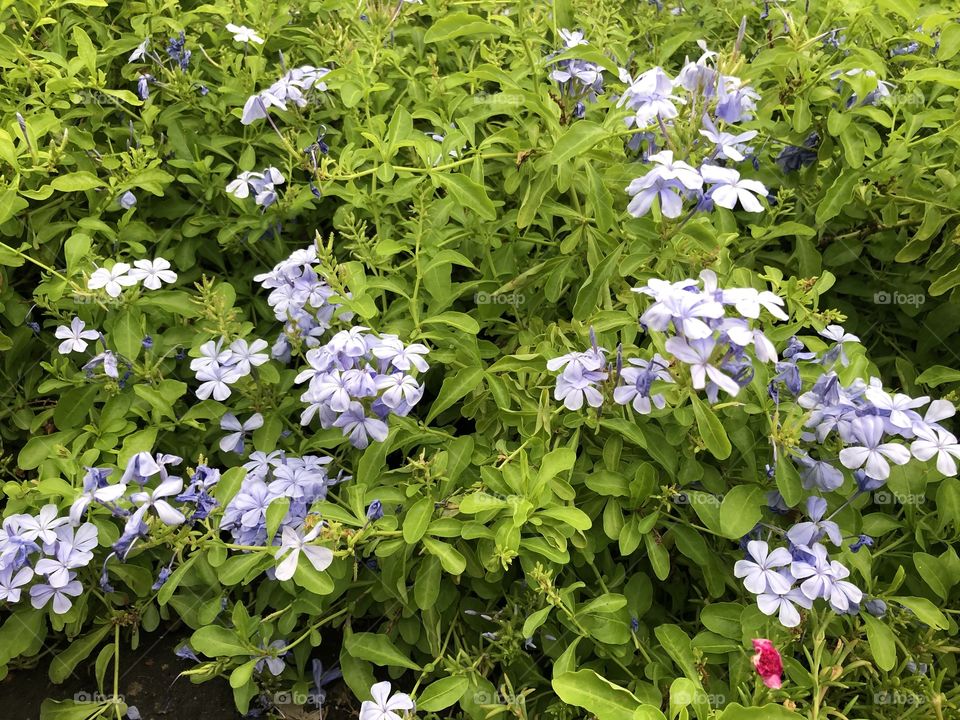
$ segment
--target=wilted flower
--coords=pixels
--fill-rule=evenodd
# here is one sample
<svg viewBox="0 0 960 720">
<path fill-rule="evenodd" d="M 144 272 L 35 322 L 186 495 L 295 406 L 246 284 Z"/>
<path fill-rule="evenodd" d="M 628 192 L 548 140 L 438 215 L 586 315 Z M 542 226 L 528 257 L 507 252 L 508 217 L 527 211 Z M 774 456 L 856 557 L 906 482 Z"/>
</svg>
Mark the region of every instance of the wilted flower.
<svg viewBox="0 0 960 720">
<path fill-rule="evenodd" d="M 779 689 L 782 685 L 783 664 L 780 654 L 769 639 L 753 639 L 752 643 L 755 653 L 752 657 L 752 663 L 761 679 L 768 688 Z"/>
</svg>

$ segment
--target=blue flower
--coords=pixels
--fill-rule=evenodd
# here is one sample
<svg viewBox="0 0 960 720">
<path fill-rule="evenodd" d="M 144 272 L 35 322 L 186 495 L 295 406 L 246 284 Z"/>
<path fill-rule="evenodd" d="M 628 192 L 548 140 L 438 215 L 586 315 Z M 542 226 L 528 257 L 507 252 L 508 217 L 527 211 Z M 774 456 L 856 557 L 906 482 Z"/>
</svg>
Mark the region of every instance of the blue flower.
<svg viewBox="0 0 960 720">
<path fill-rule="evenodd" d="M 185 33 L 181 31 L 178 36 L 169 38 L 168 44 L 166 50 L 167 55 L 179 65 L 180 69 L 185 71 L 188 68 L 192 53 L 186 47 Z"/>
<path fill-rule="evenodd" d="M 383 517 L 382 505 L 380 500 L 374 500 L 367 509 L 366 516 L 368 521 L 375 521 Z"/>
<path fill-rule="evenodd" d="M 149 98 L 150 93 L 149 84 L 155 82 L 154 75 L 141 73 L 138 78 L 137 85 L 137 93 L 141 100 L 145 100 Z"/>
</svg>

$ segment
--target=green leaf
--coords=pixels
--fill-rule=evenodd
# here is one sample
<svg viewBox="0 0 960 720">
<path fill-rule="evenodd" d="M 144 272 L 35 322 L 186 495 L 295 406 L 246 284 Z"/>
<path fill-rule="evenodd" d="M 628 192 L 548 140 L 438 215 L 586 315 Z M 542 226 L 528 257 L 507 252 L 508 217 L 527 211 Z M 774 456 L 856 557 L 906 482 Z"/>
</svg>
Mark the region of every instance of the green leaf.
<svg viewBox="0 0 960 720">
<path fill-rule="evenodd" d="M 960 24 L 953 22 L 945 25 L 940 32 L 939 41 L 939 47 L 937 51 L 937 59 L 941 62 L 951 59 L 960 51 Z"/>
<path fill-rule="evenodd" d="M 140 351 L 144 334 L 141 325 L 142 315 L 136 307 L 129 307 L 117 314 L 110 328 L 109 338 L 111 344 L 122 356 L 131 361 L 135 360 Z"/>
<path fill-rule="evenodd" d="M 938 296 L 942 295 L 960 284 L 960 268 L 956 268 L 941 275 L 930 284 L 928 291 L 931 296 Z"/>
<path fill-rule="evenodd" d="M 800 720 L 805 717 L 793 712 L 782 705 L 776 704 L 768 704 L 756 707 L 745 707 L 737 703 L 730 703 L 718 716 L 717 720 Z"/>
<path fill-rule="evenodd" d="M 639 699 L 626 689 L 607 680 L 592 670 L 585 669 L 577 671 L 564 673 L 553 678 L 552 687 L 563 702 L 583 708 L 600 720 L 623 720 L 631 717 L 641 704 Z"/>
<path fill-rule="evenodd" d="M 705 403 L 694 393 L 691 397 L 693 409 L 699 432 L 708 450 L 718 459 L 723 460 L 730 456 L 732 447 L 722 424 L 713 409 Z"/>
<path fill-rule="evenodd" d="M 699 675 L 696 668 L 696 662 L 692 648 L 691 639 L 678 625 L 666 624 L 655 627 L 654 632 L 662 647 L 678 666 L 687 678 L 700 684 Z"/>
<path fill-rule="evenodd" d="M 190 645 L 197 651 L 210 658 L 225 656 L 229 657 L 250 655 L 253 649 L 250 643 L 246 642 L 233 630 L 217 625 L 209 625 L 200 628 L 193 633 L 190 640 Z"/>
<path fill-rule="evenodd" d="M 891 628 L 884 622 L 868 614 L 861 615 L 865 626 L 867 638 L 873 656 L 879 668 L 889 672 L 896 665 L 896 655 L 895 636 Z"/>
<path fill-rule="evenodd" d="M 0 192 L 0 224 L 4 223 L 29 206 L 29 202 L 18 196 L 17 192 L 12 188 L 6 188 Z M 19 258 L 19 264 L 22 264 L 23 260 Z M 4 260 L 1 264 L 8 264 Z"/>
<path fill-rule="evenodd" d="M 113 629 L 111 625 L 103 625 L 84 636 L 72 639 L 64 651 L 55 656 L 52 660 L 49 667 L 49 676 L 52 682 L 59 684 L 65 681 L 72 673 L 78 663 L 87 658 L 93 651 Z"/>
<path fill-rule="evenodd" d="M 87 171 L 78 171 L 57 177 L 49 184 L 53 189 L 62 192 L 71 192 L 84 191 L 99 187 L 105 186 L 105 183 L 95 175 Z"/>
<path fill-rule="evenodd" d="M 760 521 L 762 514 L 762 507 L 765 502 L 765 489 L 755 485 L 739 485 L 732 488 L 722 500 L 719 514 L 721 530 L 725 537 L 732 539 L 739 539 L 748 533 Z"/>
<path fill-rule="evenodd" d="M 730 639 L 740 640 L 742 634 L 740 618 L 744 607 L 738 603 L 722 602 L 708 605 L 704 607 L 700 614 L 700 622 L 709 630 Z"/>
<path fill-rule="evenodd" d="M 443 382 L 437 397 L 427 415 L 426 422 L 429 423 L 442 412 L 452 406 L 479 386 L 484 376 L 483 370 L 476 367 L 466 367 L 447 377 Z"/>
<path fill-rule="evenodd" d="M 240 688 L 250 682 L 255 667 L 260 658 L 255 658 L 235 668 L 230 674 L 229 683 L 231 687 L 235 689 Z"/>
<path fill-rule="evenodd" d="M 933 387 L 949 382 L 955 382 L 960 381 L 960 370 L 955 370 L 951 368 L 940 365 L 934 365 L 922 372 L 916 379 L 916 383 L 927 385 Z"/>
<path fill-rule="evenodd" d="M 40 720 L 92 720 L 102 716 L 102 711 L 109 707 L 114 707 L 111 702 L 95 703 L 71 700 L 58 701 L 50 699 L 44 699 L 41 704 L 40 711 Z"/>
<path fill-rule="evenodd" d="M 923 552 L 913 552 L 913 559 L 919 575 L 936 594 L 946 601 L 949 595 L 949 588 L 945 581 L 947 575 L 939 558 Z"/>
<path fill-rule="evenodd" d="M 913 612 L 920 621 L 935 629 L 946 630 L 949 626 L 947 619 L 943 613 L 929 599 L 918 597 L 908 597 L 900 596 L 890 598 L 891 601 L 899 603 Z"/>
<path fill-rule="evenodd" d="M 905 82 L 933 82 L 960 89 L 960 72 L 950 70 L 940 67 L 929 67 L 914 70 L 905 74 L 902 79 Z"/>
<path fill-rule="evenodd" d="M 533 634 L 546 620 L 554 606 L 548 605 L 536 611 L 527 617 L 522 627 L 522 635 L 528 638 L 533 636 Z"/>
<path fill-rule="evenodd" d="M 435 712 L 446 709 L 459 701 L 469 687 L 469 680 L 464 676 L 454 676 L 440 679 L 427 686 L 416 698 L 416 705 L 418 710 L 426 712 Z"/>
<path fill-rule="evenodd" d="M 345 646 L 348 652 L 353 656 L 380 666 L 386 666 L 401 667 L 419 671 L 421 667 L 409 659 L 408 654 L 399 650 L 390 638 L 386 635 L 379 633 L 362 632 L 355 633 L 345 640 Z"/>
<path fill-rule="evenodd" d="M 280 497 L 271 501 L 267 508 L 266 515 L 266 522 L 267 540 L 266 545 L 270 545 L 281 523 L 286 516 L 290 506 L 291 501 L 289 497 Z"/>
<path fill-rule="evenodd" d="M 435 176 L 437 180 L 456 200 L 461 207 L 473 211 L 483 219 L 492 221 L 497 219 L 497 212 L 484 187 L 460 172 L 451 174 L 443 174 Z"/>
<path fill-rule="evenodd" d="M 503 33 L 500 27 L 484 20 L 477 16 L 464 12 L 447 13 L 429 28 L 423 36 L 424 43 L 436 43 L 464 36 L 499 34 Z"/>
<path fill-rule="evenodd" d="M 584 153 L 609 135 L 609 131 L 596 123 L 585 120 L 581 120 L 572 124 L 557 141 L 548 157 L 551 164 L 557 165 L 573 157 Z"/>
<path fill-rule="evenodd" d="M 267 567 L 274 561 L 271 554 L 264 552 L 253 552 L 244 554 L 230 556 L 218 569 L 217 574 L 222 584 L 229 586 L 237 585 L 260 566 Z"/>
<path fill-rule="evenodd" d="M 87 34 L 79 24 L 74 26 L 72 30 L 74 41 L 77 47 L 78 53 L 78 57 L 83 61 L 92 77 L 96 78 L 97 52 L 88 34 Z"/>
<path fill-rule="evenodd" d="M 463 573 L 466 568 L 466 561 L 463 555 L 450 544 L 427 537 L 423 537 L 423 543 L 427 551 L 438 558 L 444 570 L 451 575 L 459 575 Z"/>
<path fill-rule="evenodd" d="M 54 421 L 58 429 L 65 430 L 73 429 L 85 423 L 86 420 L 100 389 L 99 384 L 90 384 L 64 392 L 61 396 L 54 414 Z"/>
<path fill-rule="evenodd" d="M 422 325 L 437 324 L 444 324 L 472 335 L 476 335 L 480 330 L 480 325 L 475 319 L 464 313 L 451 311 L 447 311 L 423 319 Z"/>
<path fill-rule="evenodd" d="M 403 537 L 405 542 L 410 545 L 417 543 L 425 534 L 434 513 L 434 502 L 432 498 L 426 497 L 420 499 L 410 507 L 405 516 L 403 523 Z"/>
<path fill-rule="evenodd" d="M 829 189 L 824 192 L 824 198 L 817 208 L 815 216 L 816 225 L 821 226 L 839 214 L 851 201 L 854 189 L 859 181 L 859 175 L 853 171 L 847 170 L 837 177 Z"/>
</svg>

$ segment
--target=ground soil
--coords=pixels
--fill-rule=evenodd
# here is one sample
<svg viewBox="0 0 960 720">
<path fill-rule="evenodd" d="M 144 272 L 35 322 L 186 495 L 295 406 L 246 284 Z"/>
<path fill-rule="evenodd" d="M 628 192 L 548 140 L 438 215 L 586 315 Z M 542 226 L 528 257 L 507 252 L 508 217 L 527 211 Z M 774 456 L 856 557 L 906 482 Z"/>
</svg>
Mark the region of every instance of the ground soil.
<svg viewBox="0 0 960 720">
<path fill-rule="evenodd" d="M 141 633 L 140 646 L 136 651 L 127 650 L 125 658 L 121 661 L 120 692 L 127 704 L 136 706 L 143 720 L 241 720 L 241 715 L 235 710 L 232 691 L 226 679 L 219 678 L 200 684 L 194 684 L 186 677 L 178 678 L 179 673 L 194 666 L 194 662 L 177 657 L 173 651 L 191 633 L 188 628 L 174 626 L 149 634 Z M 53 684 L 48 677 L 49 655 L 30 669 L 11 669 L 8 675 L 0 684 L 0 720 L 40 720 L 40 704 L 47 698 L 58 700 L 89 696 L 97 692 L 94 670 L 95 651 L 89 660 L 79 665 L 72 676 L 60 685 Z M 322 720 L 354 720 L 357 712 L 338 707 L 337 698 L 349 692 L 335 685 L 327 689 L 331 707 L 325 709 Z M 291 720 L 321 720 L 320 714 L 292 707 L 281 708 L 276 717 Z"/>
</svg>

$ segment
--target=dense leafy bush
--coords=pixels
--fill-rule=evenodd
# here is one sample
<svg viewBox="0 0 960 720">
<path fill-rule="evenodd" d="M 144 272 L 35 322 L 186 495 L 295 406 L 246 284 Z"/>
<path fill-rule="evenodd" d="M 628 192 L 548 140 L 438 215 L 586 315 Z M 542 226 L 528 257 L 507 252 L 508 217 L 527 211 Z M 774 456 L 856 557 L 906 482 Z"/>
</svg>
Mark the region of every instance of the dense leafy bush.
<svg viewBox="0 0 960 720">
<path fill-rule="evenodd" d="M 179 653 L 196 661 L 192 681 L 228 677 L 241 711 L 266 714 L 294 697 L 318 706 L 341 674 L 364 718 L 426 717 L 771 718 L 951 718 L 959 711 L 956 664 L 960 446 L 951 431 L 960 366 L 949 339 L 957 327 L 957 92 L 960 31 L 955 9 L 908 2 L 744 3 L 449 3 L 250 0 L 247 4 L 27 2 L 4 5 L 0 218 L 0 439 L 5 477 L 0 555 L 0 667 L 36 663 L 51 646 L 50 678 L 59 683 L 81 662 L 94 663 L 106 700 L 46 702 L 49 718 L 120 717 L 129 711 L 106 674 L 138 636 L 178 617 L 191 629 Z"/>
</svg>

